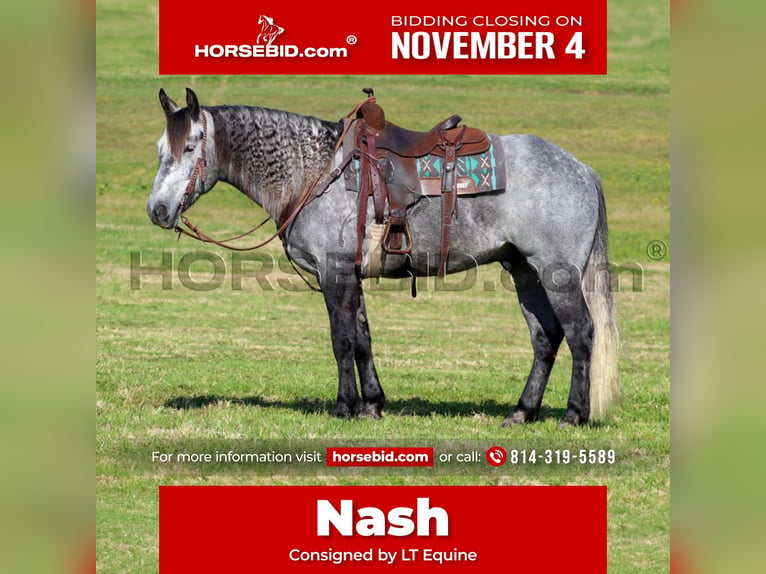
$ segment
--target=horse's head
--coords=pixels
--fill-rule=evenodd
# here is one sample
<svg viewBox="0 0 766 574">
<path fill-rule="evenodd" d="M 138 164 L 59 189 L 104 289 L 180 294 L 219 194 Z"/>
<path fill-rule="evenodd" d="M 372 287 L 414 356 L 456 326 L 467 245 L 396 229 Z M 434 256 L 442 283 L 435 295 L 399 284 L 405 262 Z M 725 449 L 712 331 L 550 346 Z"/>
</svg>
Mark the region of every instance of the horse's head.
<svg viewBox="0 0 766 574">
<path fill-rule="evenodd" d="M 154 224 L 170 229 L 176 226 L 182 212 L 187 209 L 204 193 L 213 187 L 216 181 L 215 174 L 213 143 L 211 133 L 213 127 L 211 115 L 200 109 L 196 94 L 192 90 L 187 88 L 186 93 L 187 108 L 181 108 L 161 89 L 159 93 L 160 102 L 166 117 L 166 129 L 157 144 L 159 160 L 158 169 L 147 206 L 147 213 Z"/>
</svg>

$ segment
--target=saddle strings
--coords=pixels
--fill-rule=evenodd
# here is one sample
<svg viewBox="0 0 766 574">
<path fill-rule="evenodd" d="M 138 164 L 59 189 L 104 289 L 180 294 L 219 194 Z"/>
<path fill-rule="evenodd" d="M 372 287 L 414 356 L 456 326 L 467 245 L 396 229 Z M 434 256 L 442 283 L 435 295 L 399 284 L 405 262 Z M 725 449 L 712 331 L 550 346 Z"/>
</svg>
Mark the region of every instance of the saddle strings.
<svg viewBox="0 0 766 574">
<path fill-rule="evenodd" d="M 355 106 L 347 115 L 342 118 L 344 121 L 344 127 L 338 140 L 336 143 L 335 150 L 336 154 L 341 147 L 344 139 L 351 126 L 353 124 L 353 120 L 349 121 L 345 121 L 355 115 L 365 104 L 370 103 L 375 103 L 376 99 L 373 95 Z"/>
</svg>

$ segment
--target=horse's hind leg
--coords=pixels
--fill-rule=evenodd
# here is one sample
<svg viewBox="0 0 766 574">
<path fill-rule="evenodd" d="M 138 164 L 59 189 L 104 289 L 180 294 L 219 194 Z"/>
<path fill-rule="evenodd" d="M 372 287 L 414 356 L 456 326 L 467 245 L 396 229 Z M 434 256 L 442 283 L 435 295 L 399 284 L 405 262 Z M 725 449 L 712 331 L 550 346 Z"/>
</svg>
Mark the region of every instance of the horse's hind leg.
<svg viewBox="0 0 766 574">
<path fill-rule="evenodd" d="M 360 416 L 366 416 L 376 418 L 380 418 L 385 401 L 385 397 L 374 365 L 370 332 L 364 296 L 360 294 L 360 304 L 356 324 L 357 334 L 355 359 L 360 378 L 362 397 L 362 403 L 359 410 Z"/>
<path fill-rule="evenodd" d="M 560 422 L 560 426 L 586 424 L 590 417 L 590 366 L 594 337 L 594 325 L 583 294 L 578 273 L 577 280 L 571 282 L 570 288 L 547 288 L 548 297 L 559 321 L 563 328 L 572 357 L 572 370 L 570 391 L 566 412 Z"/>
<path fill-rule="evenodd" d="M 587 423 L 590 418 L 590 361 L 593 350 L 593 338 L 594 332 L 593 323 L 578 279 L 576 287 L 569 291 L 548 293 L 551 304 L 564 329 L 564 334 L 572 356 L 572 380 L 569 390 L 569 399 L 567 403 L 567 410 L 560 422 L 560 426 L 578 425 Z"/>
<path fill-rule="evenodd" d="M 515 409 L 503 422 L 503 426 L 534 421 L 538 417 L 545 389 L 556 358 L 557 351 L 564 336 L 564 331 L 555 314 L 536 272 L 525 262 L 517 262 L 511 268 L 521 309 L 529 328 L 534 354 L 533 364 L 524 389 Z"/>
</svg>

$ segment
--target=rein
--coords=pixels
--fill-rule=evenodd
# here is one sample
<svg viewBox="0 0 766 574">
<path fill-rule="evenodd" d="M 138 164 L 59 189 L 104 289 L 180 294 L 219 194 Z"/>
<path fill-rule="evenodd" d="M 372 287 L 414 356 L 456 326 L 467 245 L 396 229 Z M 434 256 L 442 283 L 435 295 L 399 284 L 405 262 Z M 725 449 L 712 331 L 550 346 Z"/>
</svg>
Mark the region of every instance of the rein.
<svg viewBox="0 0 766 574">
<path fill-rule="evenodd" d="M 190 231 L 178 226 L 174 227 L 179 239 L 182 234 L 206 243 L 210 243 L 236 251 L 248 251 L 262 247 L 271 241 L 285 229 L 281 228 L 276 234 L 261 244 L 248 248 L 242 248 L 226 245 L 233 241 L 246 237 L 264 226 L 271 218 L 270 216 L 253 228 L 246 232 L 223 240 L 217 240 L 205 234 L 186 217 L 182 214 L 180 218 L 182 222 Z M 201 115 L 203 130 L 201 149 L 201 154 L 196 161 L 188 184 L 185 190 L 180 209 L 182 213 L 185 205 L 193 193 L 197 183 L 198 177 L 204 189 L 206 174 L 207 120 L 204 110 Z"/>
<path fill-rule="evenodd" d="M 339 178 L 345 169 L 355 157 L 359 157 L 360 150 L 354 149 L 344 156 L 340 164 L 332 170 L 325 181 L 320 185 L 320 178 L 305 190 L 291 212 L 273 235 L 264 241 L 253 246 L 247 247 L 237 247 L 228 244 L 233 241 L 244 238 L 263 227 L 271 219 L 271 215 L 250 230 L 238 235 L 222 240 L 218 240 L 204 233 L 185 216 L 181 215 L 180 220 L 190 231 L 178 226 L 174 227 L 179 239 L 182 234 L 205 243 L 210 243 L 234 251 L 252 251 L 263 247 L 278 237 L 283 238 L 286 231 L 302 209 L 310 202 L 326 193 L 333 182 Z M 196 161 L 190 179 L 183 196 L 180 211 L 183 212 L 185 205 L 193 193 L 199 178 L 204 188 L 206 173 L 206 156 L 207 122 L 204 110 L 201 114 L 203 129 L 201 155 Z M 345 121 L 346 125 L 335 147 L 335 153 L 339 150 L 346 132 L 350 123 Z M 352 110 L 345 118 L 352 116 L 361 106 L 374 98 L 369 98 Z"/>
<path fill-rule="evenodd" d="M 191 231 L 179 227 L 175 229 L 179 235 L 183 234 L 206 243 L 211 243 L 235 251 L 251 251 L 263 247 L 278 237 L 283 237 L 286 230 L 305 206 L 311 201 L 326 193 L 332 183 L 338 179 L 355 155 L 353 151 L 345 156 L 341 164 L 332 170 L 324 183 L 320 186 L 318 180 L 306 189 L 290 214 L 272 236 L 262 242 L 250 247 L 239 247 L 228 245 L 228 243 L 247 236 L 264 226 L 271 218 L 270 216 L 253 228 L 246 232 L 223 240 L 217 240 L 206 234 L 182 215 L 181 220 Z"/>
</svg>

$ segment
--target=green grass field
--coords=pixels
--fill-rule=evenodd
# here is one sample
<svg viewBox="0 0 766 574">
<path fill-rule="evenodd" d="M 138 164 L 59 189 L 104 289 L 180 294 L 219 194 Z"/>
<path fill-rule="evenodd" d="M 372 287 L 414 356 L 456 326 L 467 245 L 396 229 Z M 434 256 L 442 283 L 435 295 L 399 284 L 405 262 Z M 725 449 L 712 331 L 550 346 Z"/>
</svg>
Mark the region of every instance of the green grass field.
<svg viewBox="0 0 766 574">
<path fill-rule="evenodd" d="M 646 245 L 655 240 L 669 242 L 669 34 L 667 2 L 628 0 L 609 4 L 609 75 L 601 77 L 359 76 L 305 77 L 157 76 L 156 3 L 147 0 L 97 1 L 97 175 L 96 270 L 97 527 L 99 572 L 155 572 L 157 557 L 157 485 L 162 484 L 605 484 L 608 488 L 610 573 L 668 572 L 670 444 L 669 433 L 669 259 L 650 260 Z M 179 262 L 202 247 L 153 226 L 144 212 L 156 165 L 155 143 L 165 126 L 157 95 L 160 86 L 179 101 L 186 85 L 194 88 L 203 105 L 247 103 L 335 119 L 345 115 L 362 97 L 361 88 L 372 84 L 390 119 L 405 126 L 424 129 L 455 112 L 467 123 L 497 133 L 527 132 L 552 140 L 592 166 L 603 178 L 610 226 L 610 256 L 614 262 L 642 270 L 639 284 L 624 274 L 616 296 L 623 343 L 620 356 L 623 403 L 605 423 L 563 431 L 556 426 L 569 393 L 569 355 L 563 347 L 545 398 L 541 423 L 502 430 L 499 425 L 518 399 L 532 361 L 529 336 L 513 292 L 503 287 L 500 267 L 483 267 L 470 289 L 441 291 L 424 282 L 416 300 L 392 281 L 368 288 L 367 301 L 377 366 L 390 403 L 383 420 L 337 421 L 328 416 L 337 387 L 324 302 L 287 271 L 277 269 L 263 281 L 233 275 L 231 253 L 207 249 L 227 265 L 221 286 L 209 291 L 190 289 L 181 280 L 210 281 L 210 264 L 197 260 L 186 275 L 177 273 Z M 351 440 L 368 445 L 412 443 L 444 449 L 499 444 L 508 448 L 615 448 L 619 461 L 612 467 L 491 469 L 487 466 L 393 473 L 289 469 L 273 472 L 237 468 L 163 467 L 148 460 L 153 449 L 196 450 L 264 445 L 318 448 Z M 189 212 L 209 231 L 247 230 L 265 215 L 237 192 L 220 184 Z M 131 259 L 140 256 L 142 265 L 160 265 L 163 255 L 173 260 L 172 288 L 163 290 L 161 276 L 141 275 L 139 289 L 131 287 Z M 278 259 L 281 247 L 272 243 L 265 252 Z"/>
</svg>

